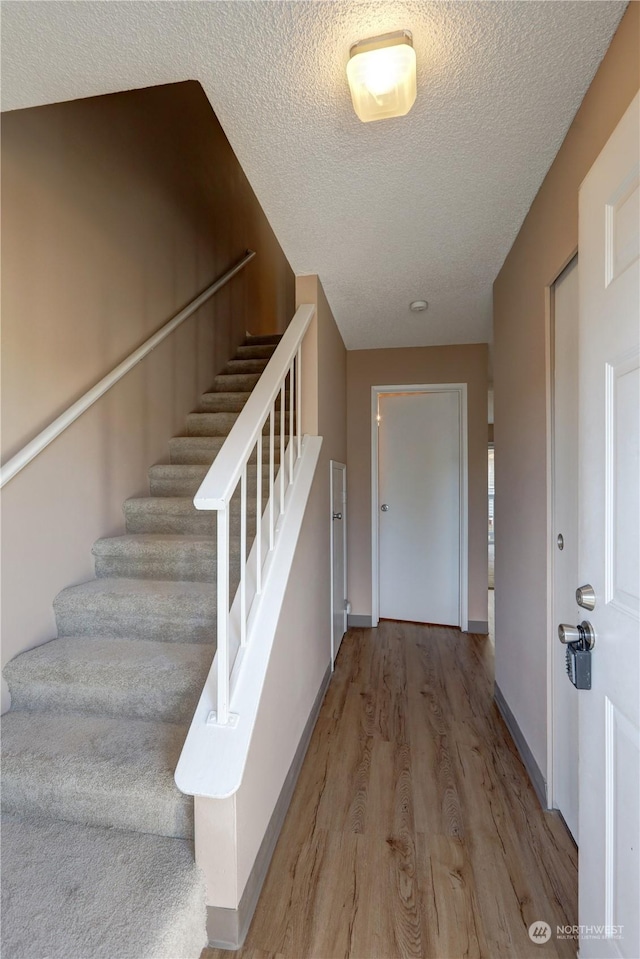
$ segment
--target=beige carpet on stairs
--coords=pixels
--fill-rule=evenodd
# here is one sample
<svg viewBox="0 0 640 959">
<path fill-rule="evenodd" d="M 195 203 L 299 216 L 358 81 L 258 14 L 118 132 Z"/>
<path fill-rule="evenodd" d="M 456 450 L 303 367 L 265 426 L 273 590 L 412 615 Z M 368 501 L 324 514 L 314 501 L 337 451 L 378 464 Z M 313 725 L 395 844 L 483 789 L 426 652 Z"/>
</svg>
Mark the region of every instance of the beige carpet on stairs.
<svg viewBox="0 0 640 959">
<path fill-rule="evenodd" d="M 190 720 L 215 651 L 215 516 L 195 510 L 193 497 L 276 347 L 279 337 L 250 337 L 202 397 L 199 408 L 187 417 L 185 435 L 169 441 L 169 462 L 150 466 L 148 495 L 124 503 L 124 534 L 99 540 L 94 546 L 96 579 L 61 591 L 54 603 L 58 638 L 18 656 L 3 670 L 12 695 L 12 709 L 2 719 L 2 958 L 16 959 L 197 959 L 206 942 L 204 885 L 193 860 L 192 800 L 178 791 L 172 777 Z M 235 503 L 231 515 L 232 588 L 239 580 L 239 527 Z M 248 524 L 250 538 L 257 522 L 255 499 Z M 265 467 L 255 463 L 248 480 L 256 490 L 256 469 Z"/>
</svg>

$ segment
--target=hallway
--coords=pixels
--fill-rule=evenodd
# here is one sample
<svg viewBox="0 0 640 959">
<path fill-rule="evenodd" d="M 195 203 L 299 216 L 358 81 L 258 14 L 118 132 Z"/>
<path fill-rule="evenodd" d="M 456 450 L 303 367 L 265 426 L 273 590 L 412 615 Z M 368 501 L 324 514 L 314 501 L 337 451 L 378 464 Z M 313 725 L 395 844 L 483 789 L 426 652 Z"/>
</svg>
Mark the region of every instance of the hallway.
<svg viewBox="0 0 640 959">
<path fill-rule="evenodd" d="M 458 630 L 385 621 L 376 629 L 353 629 L 346 635 L 244 949 L 236 953 L 205 949 L 201 959 L 333 959 L 338 957 L 452 959 L 463 957 L 510 959 L 576 955 L 574 940 L 555 940 L 556 926 L 577 923 L 577 851 L 557 814 L 543 813 L 493 701 L 493 647 L 487 637 L 461 634 Z M 555 934 L 547 944 L 532 944 L 527 929 L 536 920 L 549 922 Z"/>
</svg>

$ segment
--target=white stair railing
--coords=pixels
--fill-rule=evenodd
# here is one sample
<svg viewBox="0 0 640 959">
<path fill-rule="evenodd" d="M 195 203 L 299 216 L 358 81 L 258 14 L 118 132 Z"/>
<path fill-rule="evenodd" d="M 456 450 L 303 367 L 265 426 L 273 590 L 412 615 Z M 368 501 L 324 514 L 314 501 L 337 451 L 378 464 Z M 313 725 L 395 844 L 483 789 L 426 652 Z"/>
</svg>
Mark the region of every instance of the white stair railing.
<svg viewBox="0 0 640 959">
<path fill-rule="evenodd" d="M 194 499 L 196 509 L 217 511 L 217 641 L 216 709 L 210 712 L 207 722 L 219 726 L 234 726 L 238 719 L 230 710 L 231 697 L 240 668 L 243 652 L 250 640 L 252 622 L 279 533 L 279 521 L 285 514 L 302 453 L 302 360 L 303 340 L 315 313 L 314 305 L 301 305 L 297 311 L 202 483 Z M 230 550 L 232 530 L 240 538 L 237 568 L 238 587 L 231 607 L 230 594 L 232 571 Z M 255 506 L 255 537 L 248 556 L 249 523 Z M 264 510 L 263 470 L 266 461 L 268 500 Z M 255 461 L 255 488 L 251 493 L 249 479 Z"/>
</svg>

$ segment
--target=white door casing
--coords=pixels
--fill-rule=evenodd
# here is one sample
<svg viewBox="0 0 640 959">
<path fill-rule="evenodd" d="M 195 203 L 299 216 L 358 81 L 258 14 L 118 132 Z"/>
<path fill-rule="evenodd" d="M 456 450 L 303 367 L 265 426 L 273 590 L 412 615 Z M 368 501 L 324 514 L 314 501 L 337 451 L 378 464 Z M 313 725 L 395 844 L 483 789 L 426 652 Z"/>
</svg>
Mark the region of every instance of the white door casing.
<svg viewBox="0 0 640 959">
<path fill-rule="evenodd" d="M 331 460 L 330 466 L 330 539 L 331 573 L 331 654 L 332 669 L 337 656 L 341 642 L 347 628 L 347 574 L 346 551 L 346 465 Z"/>
<path fill-rule="evenodd" d="M 564 647 L 557 640 L 557 623 L 570 623 L 575 614 L 575 591 L 578 581 L 578 342 L 579 326 L 578 289 L 578 263 L 575 257 L 554 284 L 553 293 L 553 514 L 551 552 L 553 564 L 553 613 L 552 672 L 553 720 L 552 760 L 553 765 L 551 805 L 560 811 L 577 844 L 578 837 L 578 693 L 566 674 Z M 558 535 L 562 535 L 562 550 L 558 544 Z"/>
<path fill-rule="evenodd" d="M 466 384 L 423 385 L 374 387 L 372 393 L 372 532 L 373 623 L 377 623 L 378 616 L 467 627 L 467 479 Z"/>
<path fill-rule="evenodd" d="M 598 603 L 592 613 L 576 609 L 577 617 L 589 619 L 596 630 L 596 643 L 592 656 L 592 690 L 579 693 L 580 818 L 579 909 L 581 959 L 637 958 L 640 954 L 639 902 L 640 898 L 640 491 L 640 367 L 640 204 L 640 94 L 630 106 L 582 184 L 579 203 L 580 297 L 579 473 L 580 483 L 579 580 L 593 585 Z M 597 939 L 587 926 L 604 925 Z"/>
</svg>

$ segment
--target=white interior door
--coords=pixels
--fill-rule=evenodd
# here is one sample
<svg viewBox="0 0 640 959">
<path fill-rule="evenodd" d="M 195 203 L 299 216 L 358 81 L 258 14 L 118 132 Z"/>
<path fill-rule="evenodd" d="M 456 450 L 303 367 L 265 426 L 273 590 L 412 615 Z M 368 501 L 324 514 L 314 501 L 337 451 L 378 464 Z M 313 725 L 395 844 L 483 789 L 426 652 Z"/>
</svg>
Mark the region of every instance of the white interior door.
<svg viewBox="0 0 640 959">
<path fill-rule="evenodd" d="M 448 625 L 460 625 L 461 423 L 461 393 L 451 391 L 379 395 L 378 455 L 379 559 L 379 613 L 380 617 Z"/>
<path fill-rule="evenodd" d="M 554 562 L 554 623 L 571 623 L 575 615 L 575 591 L 578 581 L 578 348 L 579 322 L 578 293 L 578 262 L 576 257 L 554 284 L 554 358 L 553 483 L 554 497 L 553 548 Z M 553 641 L 553 806 L 560 811 L 577 844 L 578 840 L 578 691 L 569 680 L 566 671 L 564 646 Z"/>
<path fill-rule="evenodd" d="M 331 495 L 330 499 L 331 517 L 331 554 L 332 560 L 331 583 L 332 624 L 332 663 L 335 663 L 339 648 L 347 627 L 346 554 L 346 465 L 331 460 Z"/>
<path fill-rule="evenodd" d="M 592 656 L 592 690 L 579 693 L 580 803 L 579 917 L 581 926 L 605 925 L 595 939 L 583 928 L 580 950 L 581 959 L 637 958 L 640 954 L 640 711 L 640 470 L 640 370 L 640 272 L 639 268 L 640 220 L 639 188 L 640 98 L 638 94 L 583 183 L 580 193 L 579 216 L 580 363 L 579 418 L 580 531 L 579 540 L 579 577 L 582 584 L 593 584 L 597 603 L 592 613 L 575 610 L 593 623 L 597 639 Z"/>
</svg>

